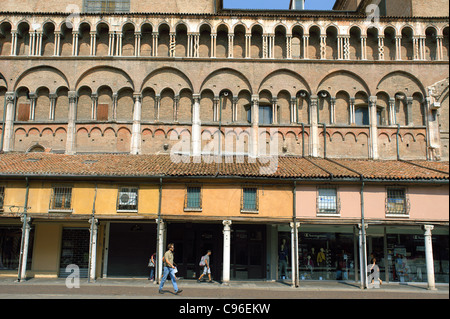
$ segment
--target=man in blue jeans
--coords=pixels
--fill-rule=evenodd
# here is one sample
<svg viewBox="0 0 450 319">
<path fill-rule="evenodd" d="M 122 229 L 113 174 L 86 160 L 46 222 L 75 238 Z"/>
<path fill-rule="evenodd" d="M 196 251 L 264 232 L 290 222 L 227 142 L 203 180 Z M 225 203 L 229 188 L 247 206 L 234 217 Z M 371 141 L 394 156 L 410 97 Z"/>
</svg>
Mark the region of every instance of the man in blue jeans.
<svg viewBox="0 0 450 319">
<path fill-rule="evenodd" d="M 162 294 L 162 289 L 167 278 L 170 275 L 173 287 L 174 287 L 175 293 L 176 294 L 180 294 L 183 290 L 179 290 L 176 281 L 176 277 L 174 271 L 175 270 L 174 261 L 173 250 L 174 252 L 174 245 L 175 244 L 171 243 L 168 245 L 168 249 L 164 255 L 163 261 L 164 263 L 164 270 L 163 277 L 160 284 L 159 289 L 159 293 Z"/>
</svg>

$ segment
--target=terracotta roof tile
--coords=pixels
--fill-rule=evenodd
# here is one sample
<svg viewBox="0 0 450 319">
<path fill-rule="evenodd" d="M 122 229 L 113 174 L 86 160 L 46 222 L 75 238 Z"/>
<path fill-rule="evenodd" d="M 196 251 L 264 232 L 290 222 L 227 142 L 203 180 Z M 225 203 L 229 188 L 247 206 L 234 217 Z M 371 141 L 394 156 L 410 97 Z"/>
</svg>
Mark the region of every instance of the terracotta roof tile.
<svg viewBox="0 0 450 319">
<path fill-rule="evenodd" d="M 110 154 L 68 155 L 41 153 L 7 153 L 0 155 L 0 176 L 75 176 L 86 177 L 90 176 L 121 177 L 177 176 L 184 177 L 215 176 L 256 177 L 262 177 L 283 179 L 296 178 L 310 179 L 317 178 L 329 179 L 331 175 L 335 178 L 358 178 L 362 175 L 367 179 L 396 180 L 417 179 L 430 180 L 449 180 L 449 162 L 408 161 L 385 161 L 289 157 L 267 158 L 254 159 L 246 157 L 224 157 L 219 165 L 216 157 L 206 158 L 201 158 L 197 161 L 193 158 L 177 156 L 172 158 L 168 155 L 123 155 Z"/>
</svg>

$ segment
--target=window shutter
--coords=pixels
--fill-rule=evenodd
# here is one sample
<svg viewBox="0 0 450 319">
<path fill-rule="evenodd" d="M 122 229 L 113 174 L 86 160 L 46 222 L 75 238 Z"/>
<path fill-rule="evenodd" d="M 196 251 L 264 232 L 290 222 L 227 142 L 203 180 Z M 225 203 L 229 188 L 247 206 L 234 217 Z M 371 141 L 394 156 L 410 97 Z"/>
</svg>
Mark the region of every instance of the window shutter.
<svg viewBox="0 0 450 319">
<path fill-rule="evenodd" d="M 108 119 L 108 113 L 109 105 L 107 104 L 98 104 L 97 109 L 97 120 L 100 121 L 107 121 Z"/>
<path fill-rule="evenodd" d="M 20 121 L 28 121 L 30 117 L 30 104 L 19 104 L 18 111 L 18 116 L 17 120 Z"/>
</svg>

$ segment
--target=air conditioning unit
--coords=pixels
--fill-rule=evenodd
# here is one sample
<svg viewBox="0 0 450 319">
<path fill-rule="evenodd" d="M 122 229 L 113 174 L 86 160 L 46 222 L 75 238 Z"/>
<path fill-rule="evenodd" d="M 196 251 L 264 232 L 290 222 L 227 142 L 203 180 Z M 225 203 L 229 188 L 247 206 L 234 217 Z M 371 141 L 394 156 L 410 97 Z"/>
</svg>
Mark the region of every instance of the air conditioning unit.
<svg viewBox="0 0 450 319">
<path fill-rule="evenodd" d="M 120 190 L 119 197 L 119 207 L 127 206 L 128 207 L 133 206 L 137 206 L 137 190 L 135 189 L 127 188 L 123 188 Z"/>
</svg>

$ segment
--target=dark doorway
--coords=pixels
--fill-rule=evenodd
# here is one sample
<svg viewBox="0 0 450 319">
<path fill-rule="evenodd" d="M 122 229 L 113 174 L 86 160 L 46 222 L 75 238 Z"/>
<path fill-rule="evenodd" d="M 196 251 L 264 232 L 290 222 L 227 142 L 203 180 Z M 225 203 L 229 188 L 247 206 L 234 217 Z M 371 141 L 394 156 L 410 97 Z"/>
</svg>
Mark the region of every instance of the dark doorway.
<svg viewBox="0 0 450 319">
<path fill-rule="evenodd" d="M 222 276 L 223 242 L 223 236 L 222 231 L 224 227 L 220 224 L 195 224 L 191 223 L 181 224 L 172 223 L 168 225 L 167 236 L 167 243 L 175 243 L 174 260 L 177 265 L 178 271 L 177 277 L 181 277 L 185 279 L 197 279 L 203 271 L 203 267 L 199 266 L 200 258 L 206 254 L 208 250 L 212 251 L 210 258 L 212 280 L 220 281 Z"/>
<path fill-rule="evenodd" d="M 232 279 L 242 280 L 251 279 L 266 279 L 266 248 L 266 229 L 265 225 L 232 225 L 231 258 L 231 273 Z"/>
<path fill-rule="evenodd" d="M 87 278 L 88 275 L 89 259 L 90 232 L 88 228 L 64 228 L 62 234 L 62 239 L 60 263 L 60 268 L 59 277 L 64 278 L 70 275 L 73 271 L 66 271 L 66 267 L 69 265 L 75 265 L 79 267 L 80 275 L 81 278 Z"/>
<path fill-rule="evenodd" d="M 150 270 L 148 264 L 150 257 L 156 250 L 156 225 L 145 223 L 111 223 L 110 226 L 107 275 L 115 277 L 148 277 Z"/>
</svg>

